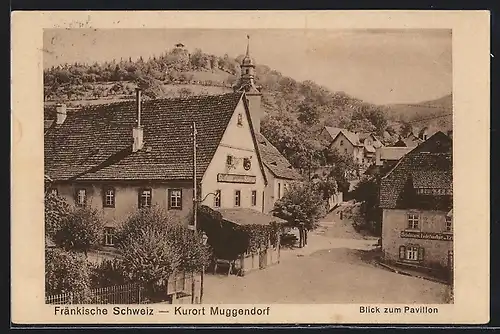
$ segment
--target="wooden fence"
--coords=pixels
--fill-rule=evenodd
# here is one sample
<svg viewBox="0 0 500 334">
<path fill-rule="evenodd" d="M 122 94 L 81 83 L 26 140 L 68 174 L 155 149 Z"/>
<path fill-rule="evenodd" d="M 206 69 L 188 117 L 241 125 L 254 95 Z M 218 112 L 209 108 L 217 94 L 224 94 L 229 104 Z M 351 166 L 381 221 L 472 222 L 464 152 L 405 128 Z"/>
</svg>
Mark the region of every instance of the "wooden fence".
<svg viewBox="0 0 500 334">
<path fill-rule="evenodd" d="M 138 284 L 128 284 L 126 285 L 112 286 L 103 288 L 91 289 L 89 294 L 71 292 L 55 295 L 47 296 L 45 300 L 46 304 L 140 304 L 145 302 L 144 295 L 144 287 Z"/>
<path fill-rule="evenodd" d="M 55 295 L 46 296 L 45 301 L 46 304 L 141 304 L 154 302 L 146 298 L 145 289 L 142 285 L 135 283 L 130 284 L 92 289 L 87 293 L 76 293 L 72 292 Z M 197 304 L 201 302 L 202 293 L 201 282 L 202 279 L 200 274 L 186 274 L 182 273 L 163 283 L 165 288 L 161 294 L 164 300 L 156 302 L 192 304 Z"/>
</svg>

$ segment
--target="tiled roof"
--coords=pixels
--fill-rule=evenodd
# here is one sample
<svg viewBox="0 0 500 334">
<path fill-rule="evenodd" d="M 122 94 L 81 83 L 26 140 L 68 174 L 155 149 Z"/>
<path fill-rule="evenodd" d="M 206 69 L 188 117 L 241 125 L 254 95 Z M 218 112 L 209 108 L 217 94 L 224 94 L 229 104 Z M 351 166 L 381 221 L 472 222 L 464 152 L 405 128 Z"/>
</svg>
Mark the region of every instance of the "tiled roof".
<svg viewBox="0 0 500 334">
<path fill-rule="evenodd" d="M 426 171 L 419 170 L 411 172 L 413 182 L 413 186 L 416 188 L 440 189 L 452 190 L 452 175 L 451 171 L 436 170 Z"/>
<path fill-rule="evenodd" d="M 273 222 L 282 223 L 287 222 L 280 218 L 267 214 L 261 212 L 253 209 L 247 208 L 235 208 L 233 209 L 222 209 L 218 210 L 222 215 L 224 219 L 234 223 L 238 225 L 247 225 L 252 224 L 267 225 Z"/>
<path fill-rule="evenodd" d="M 276 177 L 281 178 L 295 180 L 301 179 L 301 175 L 294 169 L 285 157 L 279 152 L 277 148 L 270 143 L 262 134 L 256 134 L 256 136 L 262 160 L 264 164 Z"/>
<path fill-rule="evenodd" d="M 392 170 L 382 177 L 380 188 L 380 207 L 388 209 L 403 208 L 450 210 L 452 205 L 452 195 L 416 195 L 415 186 L 427 185 L 432 182 L 448 188 L 452 187 L 452 160 L 451 139 L 441 132 L 437 132 L 436 134 L 404 156 L 395 166 Z M 424 181 L 427 174 L 429 180 Z"/>
<path fill-rule="evenodd" d="M 331 127 L 325 126 L 325 130 L 329 133 L 333 141 L 334 138 L 335 140 L 335 138 L 342 129 L 341 128 Z"/>
<path fill-rule="evenodd" d="M 87 106 L 78 111 L 69 111 L 64 124 L 55 126 L 45 137 L 45 169 L 47 174 L 55 180 L 153 180 L 192 179 L 192 124 L 196 121 L 198 145 L 197 156 L 197 174 L 201 178 L 212 158 L 237 105 L 241 99 L 243 93 L 231 93 L 227 94 L 191 97 L 186 99 L 143 100 L 141 121 L 144 131 L 144 148 L 138 152 L 132 153 L 132 129 L 136 122 L 136 113 L 135 100 L 102 105 Z"/>
</svg>

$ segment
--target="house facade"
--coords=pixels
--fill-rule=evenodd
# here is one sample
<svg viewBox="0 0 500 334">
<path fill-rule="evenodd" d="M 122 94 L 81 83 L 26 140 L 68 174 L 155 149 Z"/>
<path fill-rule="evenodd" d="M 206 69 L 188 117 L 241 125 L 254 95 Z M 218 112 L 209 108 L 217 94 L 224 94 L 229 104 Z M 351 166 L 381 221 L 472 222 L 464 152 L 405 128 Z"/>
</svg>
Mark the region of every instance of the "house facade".
<svg viewBox="0 0 500 334">
<path fill-rule="evenodd" d="M 372 133 L 352 132 L 345 129 L 325 126 L 320 133 L 320 139 L 327 142 L 330 149 L 335 149 L 340 153 L 348 156 L 352 158 L 352 160 L 362 166 L 367 166 L 375 163 L 375 155 L 378 148 L 383 147 L 383 143 Z"/>
<path fill-rule="evenodd" d="M 240 79 L 233 88 L 237 92 L 244 92 L 248 102 L 249 112 L 252 120 L 253 130 L 256 136 L 259 150 L 264 167 L 266 178 L 268 182 L 263 193 L 262 202 L 262 211 L 269 214 L 273 208 L 276 201 L 282 198 L 290 183 L 302 180 L 302 176 L 295 170 L 284 156 L 279 152 L 277 148 L 270 143 L 260 131 L 260 124 L 263 118 L 262 99 L 262 94 L 259 87 L 256 86 L 255 79 L 255 63 L 250 54 L 250 47 L 248 42 L 245 56 L 240 64 L 241 72 Z M 235 138 L 236 143 L 242 140 L 238 138 Z"/>
<path fill-rule="evenodd" d="M 199 198 L 205 200 L 202 204 L 215 208 L 250 208 L 262 212 L 263 194 L 267 181 L 252 124 L 247 103 L 243 92 L 179 99 L 167 99 L 142 101 L 139 89 L 135 102 L 124 102 L 86 107 L 78 111 L 67 112 L 62 122 L 58 122 L 45 136 L 45 173 L 52 180 L 51 187 L 71 204 L 78 206 L 86 205 L 101 211 L 107 225 L 106 234 L 112 235 L 113 228 L 139 208 L 157 205 L 165 210 L 174 218 L 188 225 L 193 225 L 193 201 L 194 197 L 193 166 L 194 159 L 193 128 L 195 124 L 197 142 L 196 167 Z M 112 237 L 106 238 L 105 243 L 112 245 Z"/>
<path fill-rule="evenodd" d="M 380 192 L 380 206 L 383 210 L 382 233 L 382 246 L 383 256 L 386 261 L 424 269 L 437 271 L 450 269 L 453 253 L 453 218 L 452 143 L 450 138 L 442 132 L 438 132 L 401 158 L 393 168 L 381 179 Z"/>
</svg>

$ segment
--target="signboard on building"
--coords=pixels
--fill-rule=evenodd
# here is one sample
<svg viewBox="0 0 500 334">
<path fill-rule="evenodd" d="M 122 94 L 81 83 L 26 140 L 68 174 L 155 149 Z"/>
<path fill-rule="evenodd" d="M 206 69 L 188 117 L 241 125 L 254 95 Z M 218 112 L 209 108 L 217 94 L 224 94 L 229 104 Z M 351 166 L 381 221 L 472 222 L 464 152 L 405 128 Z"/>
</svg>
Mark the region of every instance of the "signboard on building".
<svg viewBox="0 0 500 334">
<path fill-rule="evenodd" d="M 232 183 L 240 183 L 255 184 L 256 182 L 256 176 L 250 175 L 229 174 L 225 174 L 219 173 L 217 176 L 217 181 L 219 182 Z"/>
<path fill-rule="evenodd" d="M 402 238 L 426 239 L 430 240 L 447 241 L 452 241 L 453 239 L 453 235 L 448 233 L 425 232 L 415 231 L 401 231 L 400 236 Z"/>
</svg>

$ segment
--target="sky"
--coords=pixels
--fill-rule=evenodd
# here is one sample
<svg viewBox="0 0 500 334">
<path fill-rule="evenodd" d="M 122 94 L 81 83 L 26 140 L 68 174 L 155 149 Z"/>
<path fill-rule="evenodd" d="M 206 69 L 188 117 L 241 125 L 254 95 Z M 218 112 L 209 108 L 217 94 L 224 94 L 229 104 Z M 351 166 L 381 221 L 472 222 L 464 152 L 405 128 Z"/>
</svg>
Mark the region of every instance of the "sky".
<svg viewBox="0 0 500 334">
<path fill-rule="evenodd" d="M 368 102 L 380 104 L 399 103 L 415 103 L 439 98 L 452 92 L 452 45 L 451 30 L 435 30 L 429 29 L 355 30 L 269 29 L 229 30 L 211 29 L 49 29 L 44 31 L 44 68 L 65 63 L 83 62 L 91 63 L 114 59 L 146 57 L 157 55 L 170 49 L 177 43 L 183 43 L 190 52 L 199 47 L 203 52 L 220 56 L 227 55 L 234 57 L 245 53 L 248 34 L 250 38 L 250 52 L 257 64 L 264 64 L 298 81 L 311 80 L 334 91 L 341 91 Z"/>
</svg>

